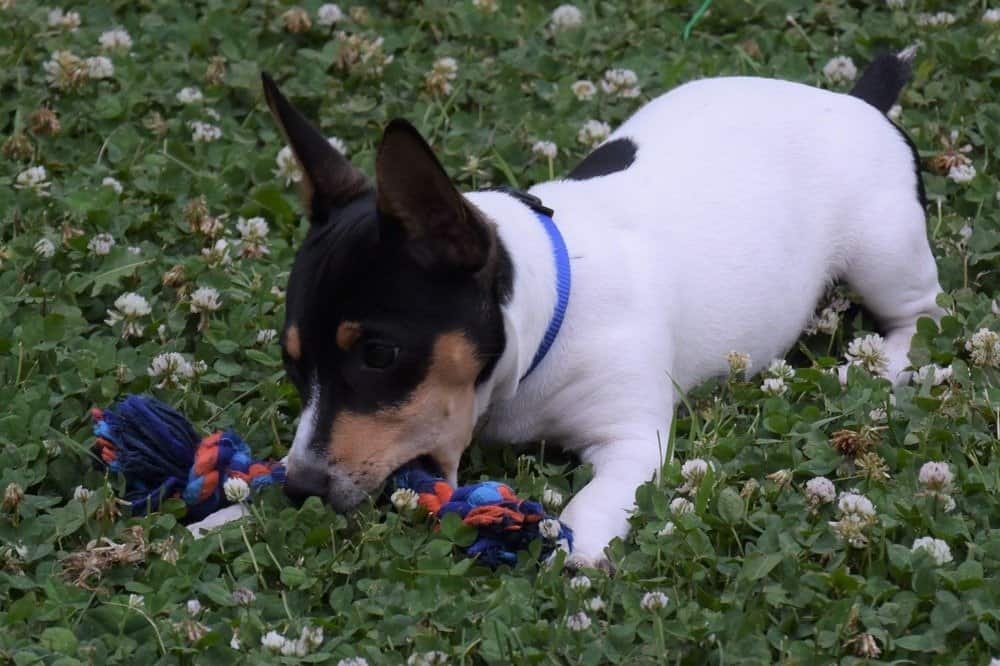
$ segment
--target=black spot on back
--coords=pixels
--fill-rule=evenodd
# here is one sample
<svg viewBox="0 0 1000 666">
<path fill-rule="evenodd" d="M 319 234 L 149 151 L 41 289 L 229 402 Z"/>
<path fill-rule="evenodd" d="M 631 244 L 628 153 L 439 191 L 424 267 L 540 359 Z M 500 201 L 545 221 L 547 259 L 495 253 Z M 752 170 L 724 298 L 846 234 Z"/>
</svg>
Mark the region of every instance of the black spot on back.
<svg viewBox="0 0 1000 666">
<path fill-rule="evenodd" d="M 567 178 L 573 180 L 584 180 L 607 175 L 625 170 L 634 162 L 637 149 L 636 145 L 630 138 L 619 138 L 602 145 L 592 152 L 568 174 Z"/>
<path fill-rule="evenodd" d="M 916 146 L 906 132 L 896 123 L 889 120 L 890 123 L 904 140 L 908 146 L 913 156 L 914 168 L 917 186 L 917 197 L 922 207 L 926 210 L 927 202 L 925 189 L 921 173 L 921 164 L 919 154 Z"/>
<path fill-rule="evenodd" d="M 865 70 L 849 94 L 863 100 L 878 109 L 883 113 L 887 113 L 895 102 L 911 75 L 910 65 L 894 54 L 884 53 L 877 56 Z"/>
</svg>

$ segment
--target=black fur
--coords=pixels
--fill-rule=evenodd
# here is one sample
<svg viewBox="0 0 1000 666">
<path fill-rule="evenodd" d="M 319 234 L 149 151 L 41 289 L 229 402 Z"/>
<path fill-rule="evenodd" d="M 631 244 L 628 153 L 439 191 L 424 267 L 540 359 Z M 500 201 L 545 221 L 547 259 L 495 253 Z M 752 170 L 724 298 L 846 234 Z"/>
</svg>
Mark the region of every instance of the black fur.
<svg viewBox="0 0 1000 666">
<path fill-rule="evenodd" d="M 911 76 L 911 66 L 895 54 L 885 53 L 877 56 L 865 70 L 849 94 L 863 100 L 878 109 L 885 115 L 895 103 L 901 91 Z"/>
<path fill-rule="evenodd" d="M 638 146 L 629 138 L 619 138 L 602 145 L 589 154 L 566 177 L 571 180 L 584 180 L 607 175 L 625 170 L 634 162 Z"/>
<path fill-rule="evenodd" d="M 435 341 L 443 333 L 460 330 L 471 341 L 484 365 L 478 381 L 488 377 L 506 344 L 500 307 L 511 295 L 513 267 L 506 251 L 497 242 L 496 255 L 486 270 L 490 274 L 430 271 L 419 264 L 407 246 L 408 239 L 400 224 L 377 210 L 374 193 L 369 193 L 332 212 L 326 224 L 312 225 L 296 256 L 288 284 L 286 300 L 286 325 L 298 327 L 301 352 L 299 360 L 284 353 L 285 367 L 305 404 L 314 376 L 322 388 L 315 432 L 322 439 L 341 410 L 364 414 L 404 403 L 427 376 Z M 400 348 L 398 361 L 385 371 L 366 368 L 360 354 L 365 340 L 378 340 Z M 346 352 L 335 344 L 338 326 L 344 321 L 361 322 L 363 333 L 362 342 Z M 323 450 L 329 442 L 315 441 L 316 450 Z"/>
<path fill-rule="evenodd" d="M 925 187 L 922 178 L 920 156 L 916 146 L 906 132 L 899 126 L 890 120 L 889 121 L 907 144 L 912 153 L 917 186 L 917 197 L 922 207 L 926 209 L 927 204 Z"/>
</svg>

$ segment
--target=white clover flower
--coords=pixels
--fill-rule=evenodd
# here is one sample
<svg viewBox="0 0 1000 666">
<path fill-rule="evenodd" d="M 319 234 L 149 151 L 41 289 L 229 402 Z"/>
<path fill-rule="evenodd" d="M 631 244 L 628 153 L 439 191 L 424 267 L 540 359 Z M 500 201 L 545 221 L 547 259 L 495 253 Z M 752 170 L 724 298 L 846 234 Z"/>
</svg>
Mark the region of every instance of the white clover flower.
<svg viewBox="0 0 1000 666">
<path fill-rule="evenodd" d="M 196 87 L 183 87 L 176 95 L 176 99 L 181 103 L 187 105 L 197 103 L 203 101 L 203 93 Z"/>
<path fill-rule="evenodd" d="M 551 29 L 553 33 L 577 27 L 581 25 L 583 21 L 583 14 L 579 8 L 571 4 L 563 4 L 556 8 L 551 14 L 550 23 Z"/>
<path fill-rule="evenodd" d="M 483 12 L 489 14 L 495 13 L 498 9 L 498 0 L 471 0 L 474 7 Z"/>
<path fill-rule="evenodd" d="M 836 497 L 836 492 L 834 484 L 828 478 L 820 476 L 809 480 L 806 484 L 805 489 L 807 500 L 810 505 L 816 506 L 833 502 Z"/>
<path fill-rule="evenodd" d="M 566 626 L 572 631 L 579 632 L 588 629 L 591 625 L 591 621 L 589 617 L 585 612 L 581 611 L 566 618 Z"/>
<path fill-rule="evenodd" d="M 874 422 L 878 423 L 883 422 L 887 420 L 887 410 L 883 407 L 878 407 L 869 411 L 869 418 Z"/>
<path fill-rule="evenodd" d="M 888 369 L 888 356 L 886 352 L 884 339 L 879 334 L 871 334 L 863 337 L 855 338 L 849 345 L 845 356 L 850 364 L 860 366 L 875 375 L 885 375 Z"/>
<path fill-rule="evenodd" d="M 446 653 L 439 651 L 430 651 L 428 652 L 411 654 L 406 661 L 407 666 L 435 666 L 449 663 L 449 658 Z"/>
<path fill-rule="evenodd" d="M 230 242 L 224 238 L 219 238 L 212 245 L 201 250 L 202 255 L 208 265 L 213 266 L 223 266 L 231 263 L 231 258 L 229 252 Z"/>
<path fill-rule="evenodd" d="M 542 495 L 543 504 L 549 508 L 555 510 L 559 509 L 564 504 L 564 498 L 561 492 L 553 488 L 545 488 Z"/>
<path fill-rule="evenodd" d="M 851 514 L 859 516 L 863 518 L 874 518 L 876 515 L 876 507 L 868 498 L 861 494 L 853 491 L 841 493 L 838 503 L 838 508 L 842 514 Z"/>
<path fill-rule="evenodd" d="M 262 329 L 257 332 L 256 340 L 257 344 L 264 345 L 268 345 L 274 342 L 277 338 L 277 331 L 274 329 Z"/>
<path fill-rule="evenodd" d="M 679 515 L 694 512 L 694 504 L 688 499 L 681 497 L 677 497 L 672 500 L 669 506 L 671 513 L 675 515 Z"/>
<path fill-rule="evenodd" d="M 47 195 L 45 188 L 49 187 L 51 183 L 48 180 L 48 175 L 44 166 L 39 165 L 34 167 L 29 168 L 19 173 L 15 179 L 14 185 L 15 189 L 29 189 L 40 195 Z"/>
<path fill-rule="evenodd" d="M 130 594 L 128 600 L 128 607 L 134 609 L 145 609 L 144 599 L 144 595 L 134 594 Z"/>
<path fill-rule="evenodd" d="M 96 80 L 111 78 L 114 74 L 114 66 L 112 61 L 108 58 L 104 56 L 96 56 L 85 59 L 89 78 Z"/>
<path fill-rule="evenodd" d="M 923 464 L 918 473 L 918 480 L 925 488 L 936 492 L 947 493 L 951 492 L 953 480 L 953 474 L 948 463 L 932 461 Z"/>
<path fill-rule="evenodd" d="M 898 122 L 901 116 L 902 111 L 902 107 L 898 104 L 893 104 L 887 113 L 888 118 L 895 122 Z"/>
<path fill-rule="evenodd" d="M 90 498 L 92 494 L 91 490 L 79 484 L 74 490 L 73 499 L 80 502 L 86 502 Z"/>
<path fill-rule="evenodd" d="M 303 639 L 296 640 L 287 639 L 280 649 L 280 653 L 284 656 L 304 657 L 308 655 L 309 647 Z"/>
<path fill-rule="evenodd" d="M 301 181 L 303 175 L 301 168 L 290 147 L 286 146 L 278 152 L 276 159 L 278 167 L 275 172 L 275 176 L 284 179 L 286 187 L 292 183 Z"/>
<path fill-rule="evenodd" d="M 250 494 L 250 489 L 249 485 L 244 479 L 237 477 L 233 477 L 226 480 L 223 486 L 224 494 L 227 500 L 233 503 L 237 503 L 242 502 L 248 499 Z"/>
<path fill-rule="evenodd" d="M 714 464 L 699 458 L 694 458 L 687 461 L 682 465 L 681 472 L 683 478 L 690 484 L 695 486 L 700 483 L 707 473 L 710 467 L 714 470 Z"/>
<path fill-rule="evenodd" d="M 676 527 L 672 521 L 668 521 L 657 533 L 657 536 L 663 537 L 672 535 L 675 533 Z"/>
<path fill-rule="evenodd" d="M 591 119 L 587 121 L 583 124 L 578 132 L 577 138 L 580 143 L 589 146 L 596 146 L 607 138 L 611 131 L 610 126 L 605 122 Z"/>
<path fill-rule="evenodd" d="M 56 8 L 48 11 L 48 26 L 58 28 L 75 32 L 81 24 L 81 19 L 79 13 L 75 11 L 66 12 L 60 8 Z"/>
<path fill-rule="evenodd" d="M 640 607 L 646 611 L 655 611 L 661 609 L 667 605 L 669 601 L 667 595 L 659 591 L 653 591 L 644 594 L 640 602 Z"/>
<path fill-rule="evenodd" d="M 765 394 L 779 396 L 784 394 L 788 389 L 783 378 L 777 377 L 768 377 L 763 380 L 761 387 L 761 389 Z"/>
<path fill-rule="evenodd" d="M 953 24 L 956 20 L 955 15 L 949 12 L 942 11 L 933 14 L 927 13 L 920 13 L 915 16 L 915 21 L 918 26 L 927 27 L 939 27 Z"/>
<path fill-rule="evenodd" d="M 36 242 L 33 249 L 37 256 L 48 259 L 54 256 L 56 248 L 53 242 L 47 238 L 43 238 Z"/>
<path fill-rule="evenodd" d="M 414 511 L 418 507 L 419 501 L 419 495 L 414 490 L 406 488 L 399 488 L 392 493 L 390 499 L 394 507 L 401 512 Z"/>
<path fill-rule="evenodd" d="M 550 160 L 554 160 L 557 155 L 558 149 L 556 144 L 551 141 L 536 141 L 532 146 L 532 151 L 536 156 Z"/>
<path fill-rule="evenodd" d="M 341 9 L 337 4 L 328 3 L 321 5 L 317 11 L 317 24 L 323 26 L 332 26 L 343 18 L 343 13 Z"/>
<path fill-rule="evenodd" d="M 200 287 L 191 294 L 191 300 L 190 305 L 192 313 L 201 313 L 214 312 L 220 309 L 221 305 L 219 293 L 215 288 L 209 287 Z"/>
<path fill-rule="evenodd" d="M 814 315 L 805 329 L 807 334 L 811 335 L 818 332 L 828 335 L 833 335 L 838 329 L 840 322 L 840 315 L 837 310 L 831 307 L 825 307 L 818 315 Z"/>
<path fill-rule="evenodd" d="M 250 258 L 258 258 L 270 252 L 265 243 L 269 232 L 269 225 L 263 217 L 254 217 L 247 219 L 240 217 L 236 225 L 241 237 L 241 255 Z"/>
<path fill-rule="evenodd" d="M 886 0 L 886 5 L 890 8 L 901 8 L 905 7 L 907 0 Z"/>
<path fill-rule="evenodd" d="M 617 68 L 605 71 L 601 86 L 602 90 L 607 94 L 614 95 L 624 98 L 633 98 L 638 97 L 641 93 L 641 89 L 638 83 L 638 78 L 634 70 Z"/>
<path fill-rule="evenodd" d="M 866 532 L 867 528 L 875 522 L 874 518 L 869 517 L 859 514 L 850 513 L 842 516 L 841 520 L 828 522 L 838 538 L 854 548 L 864 548 L 868 546 L 869 542 Z"/>
<path fill-rule="evenodd" d="M 930 537 L 922 537 L 915 540 L 910 552 L 914 552 L 921 550 L 926 551 L 939 566 L 950 562 L 954 559 L 949 546 L 945 541 Z"/>
<path fill-rule="evenodd" d="M 120 195 L 123 191 L 123 187 L 121 183 L 116 179 L 112 177 L 108 176 L 103 178 L 102 182 L 102 186 L 112 189 L 115 193 Z"/>
<path fill-rule="evenodd" d="M 248 607 L 253 604 L 256 599 L 255 593 L 250 589 L 243 587 L 239 587 L 232 591 L 231 596 L 234 602 L 243 607 Z"/>
<path fill-rule="evenodd" d="M 558 520 L 549 518 L 539 522 L 539 532 L 543 538 L 550 540 L 554 540 L 559 538 L 561 531 L 561 526 Z"/>
<path fill-rule="evenodd" d="M 301 632 L 301 639 L 310 647 L 314 649 L 322 645 L 324 638 L 324 633 L 322 627 L 313 627 L 306 625 Z"/>
<path fill-rule="evenodd" d="M 366 659 L 362 657 L 354 657 L 350 658 L 342 658 L 337 662 L 337 666 L 368 666 L 368 663 Z"/>
<path fill-rule="evenodd" d="M 950 168 L 947 175 L 949 179 L 956 183 L 963 184 L 970 182 L 974 179 L 977 174 L 975 167 L 971 164 L 956 164 Z"/>
<path fill-rule="evenodd" d="M 597 88 L 594 83 L 588 80 L 578 80 L 572 84 L 571 91 L 578 100 L 583 101 L 592 99 L 597 94 Z"/>
<path fill-rule="evenodd" d="M 88 242 L 88 250 L 98 256 L 105 256 L 109 254 L 111 250 L 117 243 L 109 233 L 100 233 L 91 238 Z"/>
<path fill-rule="evenodd" d="M 596 596 L 584 602 L 585 609 L 586 608 L 592 612 L 599 612 L 604 609 L 605 609 L 606 605 L 603 599 L 599 596 Z"/>
<path fill-rule="evenodd" d="M 967 341 L 965 347 L 970 353 L 970 358 L 974 364 L 987 367 L 1000 367 L 1000 334 L 987 328 L 981 328 Z"/>
<path fill-rule="evenodd" d="M 109 326 L 113 326 L 120 322 L 124 322 L 122 329 L 122 339 L 141 336 L 143 331 L 143 325 L 137 320 L 150 314 L 152 310 L 147 300 L 142 296 L 133 292 L 128 292 L 115 299 L 114 308 L 109 308 L 106 322 Z"/>
<path fill-rule="evenodd" d="M 1000 8 L 991 8 L 986 10 L 982 16 L 981 21 L 986 24 L 995 24 L 1000 23 Z"/>
<path fill-rule="evenodd" d="M 748 353 L 733 351 L 726 353 L 726 360 L 730 370 L 730 374 L 734 376 L 745 376 L 750 368 L 751 362 L 751 357 Z"/>
<path fill-rule="evenodd" d="M 431 69 L 425 76 L 425 85 L 430 92 L 441 95 L 449 95 L 452 91 L 452 87 L 451 82 L 456 78 L 458 70 L 458 65 L 456 60 L 451 57 L 443 57 L 436 60 L 433 64 Z"/>
<path fill-rule="evenodd" d="M 188 125 L 192 130 L 192 141 L 196 142 L 202 142 L 206 143 L 213 142 L 221 138 L 222 132 L 218 126 L 204 122 L 195 120 L 189 122 Z"/>
<path fill-rule="evenodd" d="M 591 580 L 586 575 L 576 575 L 569 582 L 571 589 L 579 591 L 585 591 L 590 589 L 592 585 Z"/>
<path fill-rule="evenodd" d="M 823 74 L 828 81 L 835 84 L 852 82 L 857 77 L 857 69 L 851 58 L 847 56 L 836 56 L 828 61 L 823 68 Z"/>
<path fill-rule="evenodd" d="M 276 653 L 280 652 L 286 644 L 287 640 L 283 635 L 276 631 L 270 631 L 261 638 L 261 644 L 264 649 Z"/>
<path fill-rule="evenodd" d="M 201 602 L 197 599 L 189 599 L 186 603 L 186 609 L 187 613 L 191 616 L 195 616 L 199 614 L 202 609 Z"/>
<path fill-rule="evenodd" d="M 185 380 L 189 380 L 195 376 L 194 367 L 182 355 L 176 352 L 165 352 L 155 356 L 147 370 L 147 374 L 154 379 L 161 379 L 156 388 L 176 387 Z"/>
<path fill-rule="evenodd" d="M 83 83 L 88 78 L 88 66 L 83 60 L 68 50 L 57 50 L 51 55 L 50 59 L 43 64 L 43 68 L 47 76 L 47 80 L 52 87 L 58 89 L 70 89 Z"/>
<path fill-rule="evenodd" d="M 131 48 L 133 43 L 129 33 L 123 29 L 116 28 L 111 30 L 103 32 L 100 36 L 98 41 L 102 49 L 107 50 L 127 50 Z"/>
<path fill-rule="evenodd" d="M 938 386 L 952 379 L 953 374 L 953 370 L 952 366 L 942 367 L 936 364 L 921 366 L 914 375 L 914 382 L 918 384 L 922 384 L 930 377 L 933 386 Z"/>
<path fill-rule="evenodd" d="M 773 377 L 788 380 L 792 379 L 794 376 L 794 369 L 783 359 L 775 359 L 768 365 L 767 374 Z"/>
</svg>

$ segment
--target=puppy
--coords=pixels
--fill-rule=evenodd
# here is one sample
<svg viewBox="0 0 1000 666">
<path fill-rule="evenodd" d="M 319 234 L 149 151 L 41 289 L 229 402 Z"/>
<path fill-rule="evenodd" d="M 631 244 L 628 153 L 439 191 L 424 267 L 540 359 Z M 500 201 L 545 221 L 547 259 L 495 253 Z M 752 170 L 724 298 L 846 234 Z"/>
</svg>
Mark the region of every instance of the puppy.
<svg viewBox="0 0 1000 666">
<path fill-rule="evenodd" d="M 688 83 L 647 103 L 564 179 L 533 186 L 529 195 L 500 191 L 459 193 L 417 129 L 401 119 L 388 124 L 377 152 L 374 182 L 351 165 L 284 97 L 269 76 L 263 76 L 266 99 L 304 172 L 303 196 L 311 224 L 290 272 L 282 345 L 285 367 L 304 405 L 287 463 L 289 496 L 321 495 L 335 510 L 350 511 L 379 487 L 395 469 L 419 457 L 433 462 L 454 485 L 462 453 L 473 439 L 519 443 L 546 440 L 559 444 L 593 465 L 594 477 L 570 502 L 561 517 L 576 531 L 570 566 L 607 566 L 605 546 L 626 533 L 637 487 L 658 474 L 678 393 L 727 372 L 727 351 L 749 352 L 752 375 L 794 345 L 828 284 L 841 279 L 861 296 L 885 335 L 889 379 L 905 381 L 909 343 L 919 316 L 939 317 L 937 269 L 926 238 L 923 190 L 913 143 L 885 115 L 908 77 L 907 53 L 878 57 L 849 95 L 763 78 L 714 78 Z"/>
</svg>

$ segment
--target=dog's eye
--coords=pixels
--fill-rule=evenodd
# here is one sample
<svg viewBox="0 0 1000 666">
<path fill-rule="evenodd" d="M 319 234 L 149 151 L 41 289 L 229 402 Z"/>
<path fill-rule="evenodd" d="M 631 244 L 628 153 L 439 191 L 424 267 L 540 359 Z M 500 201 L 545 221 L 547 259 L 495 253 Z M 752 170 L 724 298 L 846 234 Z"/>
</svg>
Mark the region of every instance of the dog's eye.
<svg viewBox="0 0 1000 666">
<path fill-rule="evenodd" d="M 388 368 L 396 362 L 399 354 L 399 347 L 384 342 L 376 341 L 368 341 L 364 343 L 362 350 L 362 360 L 366 367 L 380 370 Z"/>
</svg>

